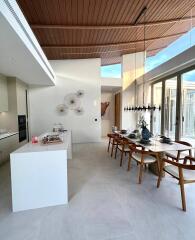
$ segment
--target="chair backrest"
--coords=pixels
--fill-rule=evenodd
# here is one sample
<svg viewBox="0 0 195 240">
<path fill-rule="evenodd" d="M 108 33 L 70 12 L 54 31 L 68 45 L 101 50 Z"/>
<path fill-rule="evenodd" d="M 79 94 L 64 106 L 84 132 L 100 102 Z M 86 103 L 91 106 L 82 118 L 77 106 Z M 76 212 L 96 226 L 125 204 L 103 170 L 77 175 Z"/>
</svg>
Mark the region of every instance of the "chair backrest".
<svg viewBox="0 0 195 240">
<path fill-rule="evenodd" d="M 108 132 L 107 137 L 112 138 L 117 137 L 115 136 L 119 136 L 119 134 L 115 133 L 109 133 Z"/>
<path fill-rule="evenodd" d="M 134 143 L 130 144 L 129 143 L 129 147 L 132 153 L 135 152 L 133 153 L 138 153 L 142 155 L 151 155 L 151 152 L 147 151 L 142 148 L 142 146 L 134 144 Z M 142 149 L 140 149 L 141 146 Z"/>
<path fill-rule="evenodd" d="M 177 143 L 181 144 L 191 147 L 193 146 L 188 142 L 184 141 L 174 141 Z"/>
<path fill-rule="evenodd" d="M 115 139 L 117 140 L 115 141 L 119 144 L 117 145 L 128 145 L 129 144 L 129 140 L 124 137 L 119 137 Z"/>
<path fill-rule="evenodd" d="M 180 153 L 183 152 L 184 152 L 188 151 L 190 156 L 192 156 L 192 150 L 190 149 L 188 150 L 180 150 L 178 151 L 177 160 L 178 161 L 180 157 Z M 185 141 L 174 141 L 177 143 L 181 144 L 191 147 L 193 146 L 189 143 Z"/>
<path fill-rule="evenodd" d="M 184 162 L 182 163 L 176 162 L 172 160 L 164 159 L 162 160 L 165 162 L 178 167 L 179 168 L 181 168 L 191 170 L 195 170 L 195 158 L 194 158 L 190 156 L 186 156 L 184 159 Z"/>
</svg>

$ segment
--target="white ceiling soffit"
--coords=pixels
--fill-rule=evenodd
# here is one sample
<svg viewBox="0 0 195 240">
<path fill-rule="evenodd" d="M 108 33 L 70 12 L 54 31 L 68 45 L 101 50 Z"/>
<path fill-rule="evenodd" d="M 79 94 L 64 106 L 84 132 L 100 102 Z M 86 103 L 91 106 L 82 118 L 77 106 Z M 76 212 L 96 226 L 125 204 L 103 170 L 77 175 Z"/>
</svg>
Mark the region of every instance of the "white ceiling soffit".
<svg viewBox="0 0 195 240">
<path fill-rule="evenodd" d="M 4 74 L 4 75 L 16 77 L 20 79 L 30 85 L 54 85 L 55 81 L 55 75 L 47 59 L 34 35 L 29 26 L 17 4 L 15 0 L 0 0 L 0 73 Z"/>
<path fill-rule="evenodd" d="M 115 93 L 119 92 L 122 88 L 121 87 L 107 86 L 101 86 L 101 92 L 108 92 Z"/>
<path fill-rule="evenodd" d="M 150 71 L 145 74 L 145 81 L 150 82 L 158 80 L 162 78 L 166 78 L 168 76 L 176 73 L 194 65 L 195 65 L 195 46 L 192 46 L 192 47 L 188 49 L 176 56 L 164 63 L 154 69 Z M 137 80 L 138 84 L 144 83 L 143 82 L 143 76 L 142 76 Z"/>
</svg>

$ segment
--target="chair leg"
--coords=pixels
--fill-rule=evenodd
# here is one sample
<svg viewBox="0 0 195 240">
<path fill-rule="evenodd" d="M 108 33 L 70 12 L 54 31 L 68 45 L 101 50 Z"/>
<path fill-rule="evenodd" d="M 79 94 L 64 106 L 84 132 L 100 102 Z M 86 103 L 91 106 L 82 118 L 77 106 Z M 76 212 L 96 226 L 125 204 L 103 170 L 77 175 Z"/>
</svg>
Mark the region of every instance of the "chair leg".
<svg viewBox="0 0 195 240">
<path fill-rule="evenodd" d="M 116 145 L 112 144 L 112 145 L 111 158 L 113 156 L 114 146 Z"/>
<path fill-rule="evenodd" d="M 147 170 L 147 164 L 144 164 L 145 170 Z"/>
<path fill-rule="evenodd" d="M 123 157 L 124 151 L 121 152 L 120 167 L 122 166 Z"/>
<path fill-rule="evenodd" d="M 129 152 L 129 156 L 128 167 L 127 171 L 130 171 L 131 163 L 131 154 Z"/>
<path fill-rule="evenodd" d="M 141 184 L 142 180 L 143 168 L 143 164 L 140 164 L 139 171 L 138 179 L 138 183 Z"/>
<path fill-rule="evenodd" d="M 116 160 L 118 146 L 116 144 L 115 153 L 115 158 Z"/>
<path fill-rule="evenodd" d="M 110 147 L 110 143 L 111 139 L 109 137 L 108 149 L 107 147 L 107 152 L 109 152 Z"/>
<path fill-rule="evenodd" d="M 183 177 L 183 173 L 181 168 L 179 168 L 179 179 L 180 187 L 182 202 L 182 207 L 183 211 L 186 211 L 186 204 L 185 195 L 184 182 Z"/>
<path fill-rule="evenodd" d="M 183 211 L 186 211 L 186 203 L 185 196 L 184 183 L 182 182 L 180 182 L 181 197 L 182 199 L 182 207 Z"/>
</svg>

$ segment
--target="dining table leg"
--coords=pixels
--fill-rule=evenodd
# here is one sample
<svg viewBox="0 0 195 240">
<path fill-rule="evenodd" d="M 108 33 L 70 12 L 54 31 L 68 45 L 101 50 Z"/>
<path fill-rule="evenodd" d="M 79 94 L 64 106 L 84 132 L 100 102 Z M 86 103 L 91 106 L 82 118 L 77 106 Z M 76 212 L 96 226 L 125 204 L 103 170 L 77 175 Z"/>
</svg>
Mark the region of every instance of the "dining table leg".
<svg viewBox="0 0 195 240">
<path fill-rule="evenodd" d="M 160 172 L 160 168 L 161 164 L 162 161 L 160 160 L 164 157 L 164 153 L 162 152 L 159 152 L 155 153 L 157 160 L 157 162 L 155 163 L 150 164 L 149 166 L 149 170 L 156 175 L 159 176 Z M 161 177 L 164 177 L 165 175 L 165 173 L 163 172 Z"/>
</svg>

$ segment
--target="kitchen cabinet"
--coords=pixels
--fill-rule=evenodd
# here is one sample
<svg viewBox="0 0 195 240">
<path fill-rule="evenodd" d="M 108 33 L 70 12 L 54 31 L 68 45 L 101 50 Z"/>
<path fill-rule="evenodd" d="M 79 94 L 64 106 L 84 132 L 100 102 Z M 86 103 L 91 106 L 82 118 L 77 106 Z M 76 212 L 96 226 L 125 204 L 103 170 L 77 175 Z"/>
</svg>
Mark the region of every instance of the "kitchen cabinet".
<svg viewBox="0 0 195 240">
<path fill-rule="evenodd" d="M 9 161 L 10 157 L 10 153 L 16 150 L 19 146 L 19 139 L 18 134 L 16 134 L 11 136 L 10 136 L 6 138 L 0 140 L 0 165 L 4 162 Z"/>
<path fill-rule="evenodd" d="M 7 81 L 6 77 L 5 77 L 1 75 L 0 76 L 0 112 L 7 112 L 8 110 L 8 92 Z"/>
</svg>

